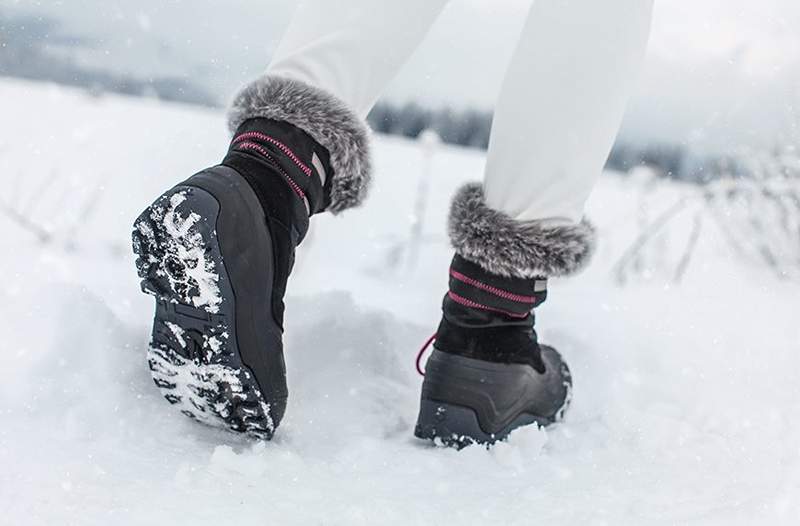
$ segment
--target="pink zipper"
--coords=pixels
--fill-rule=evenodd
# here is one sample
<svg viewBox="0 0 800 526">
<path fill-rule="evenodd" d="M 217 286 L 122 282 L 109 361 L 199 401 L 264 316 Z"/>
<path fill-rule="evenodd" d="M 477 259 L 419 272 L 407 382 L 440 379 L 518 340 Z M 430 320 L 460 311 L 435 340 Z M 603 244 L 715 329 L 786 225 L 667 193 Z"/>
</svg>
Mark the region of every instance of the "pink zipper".
<svg viewBox="0 0 800 526">
<path fill-rule="evenodd" d="M 266 149 L 256 143 L 246 141 L 236 145 L 236 148 L 252 150 L 260 154 L 270 160 L 275 166 L 275 167 L 287 181 L 290 186 L 301 199 L 306 199 L 305 193 L 303 191 L 291 177 L 284 171 L 280 168 L 275 160 Z"/>
<path fill-rule="evenodd" d="M 522 303 L 534 303 L 537 299 L 533 296 L 527 296 L 515 294 L 483 283 L 467 276 L 455 270 L 451 269 L 450 274 L 452 277 L 460 281 L 477 288 L 491 293 L 501 298 Z"/>
<path fill-rule="evenodd" d="M 467 307 L 495 312 L 519 319 L 527 317 L 528 313 L 520 314 L 487 306 L 462 297 L 450 291 L 447 295 L 455 302 Z"/>
<path fill-rule="evenodd" d="M 289 157 L 307 176 L 311 177 L 313 172 L 306 164 L 302 162 L 294 152 L 290 148 L 280 141 L 275 138 L 259 132 L 245 132 L 234 138 L 233 142 L 235 143 L 251 139 L 259 139 L 273 144 Z"/>
</svg>

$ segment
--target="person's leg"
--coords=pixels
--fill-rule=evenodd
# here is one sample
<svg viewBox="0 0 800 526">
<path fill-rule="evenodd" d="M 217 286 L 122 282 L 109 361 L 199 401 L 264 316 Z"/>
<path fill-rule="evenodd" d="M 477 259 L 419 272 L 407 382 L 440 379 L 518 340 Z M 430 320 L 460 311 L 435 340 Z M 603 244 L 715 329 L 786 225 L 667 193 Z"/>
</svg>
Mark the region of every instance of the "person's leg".
<svg viewBox="0 0 800 526">
<path fill-rule="evenodd" d="M 534 2 L 509 67 L 494 115 L 484 184 L 467 186 L 454 197 L 450 236 L 458 252 L 493 272 L 521 277 L 568 275 L 586 264 L 593 250 L 594 232 L 588 222 L 581 222 L 584 204 L 601 172 L 617 132 L 646 49 L 654 0 L 547 0 Z M 479 204 L 487 209 L 481 215 L 475 208 Z"/>
<path fill-rule="evenodd" d="M 448 0 L 406 0 L 402 1 L 350 0 L 319 0 L 301 2 L 267 70 L 267 74 L 294 79 L 324 90 L 349 106 L 357 115 L 364 118 L 392 79 L 417 47 Z"/>
<path fill-rule="evenodd" d="M 579 222 L 582 216 L 584 204 L 606 160 L 620 125 L 625 107 L 644 56 L 649 33 L 653 0 L 545 0 L 534 2 L 506 75 L 495 110 L 484 182 L 487 205 L 514 219 L 524 221 L 552 218 Z"/>
<path fill-rule="evenodd" d="M 519 426 L 535 422 L 545 425 L 560 419 L 570 400 L 571 378 L 567 366 L 556 349 L 538 344 L 532 309 L 545 301 L 547 277 L 573 274 L 587 263 L 594 247 L 594 229 L 582 217 L 584 203 L 600 173 L 618 129 L 628 97 L 645 52 L 653 0 L 535 0 L 512 60 L 495 111 L 484 184 L 467 184 L 454 196 L 449 219 L 450 238 L 456 252 L 450 267 L 449 291 L 443 301 L 443 315 L 426 371 L 416 435 L 423 438 L 438 438 L 457 445 L 472 441 L 493 442 Z"/>
<path fill-rule="evenodd" d="M 308 232 L 310 216 L 327 211 L 334 213 L 358 205 L 365 197 L 370 177 L 368 130 L 363 120 L 376 98 L 417 45 L 443 5 L 443 0 L 348 0 L 315 0 L 302 2 L 267 73 L 244 87 L 235 97 L 227 117 L 233 138 L 222 164 L 206 169 L 165 192 L 136 219 L 133 236 L 143 290 L 157 297 L 148 361 L 155 381 L 167 399 L 193 418 L 269 439 L 283 417 L 288 393 L 282 347 L 284 297 L 296 247 Z"/>
</svg>

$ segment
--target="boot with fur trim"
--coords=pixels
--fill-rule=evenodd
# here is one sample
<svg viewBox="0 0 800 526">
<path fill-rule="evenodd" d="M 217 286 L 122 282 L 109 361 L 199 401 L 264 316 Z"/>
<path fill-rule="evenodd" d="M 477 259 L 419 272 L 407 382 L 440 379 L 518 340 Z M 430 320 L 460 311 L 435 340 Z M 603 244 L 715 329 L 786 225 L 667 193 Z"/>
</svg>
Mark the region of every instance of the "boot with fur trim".
<svg viewBox="0 0 800 526">
<path fill-rule="evenodd" d="M 548 222 L 519 222 L 485 205 L 481 184 L 463 186 L 454 198 L 449 217 L 449 233 L 456 252 L 450 267 L 449 290 L 443 301 L 443 316 L 434 339 L 434 350 L 427 363 L 415 436 L 458 447 L 473 443 L 490 444 L 503 439 L 514 429 L 529 424 L 548 425 L 561 419 L 570 401 L 572 384 L 569 368 L 555 348 L 538 344 L 533 310 L 545 300 L 547 293 L 547 277 L 575 273 L 590 259 L 594 243 L 594 232 L 590 224 L 567 225 Z"/>
<path fill-rule="evenodd" d="M 148 362 L 155 382 L 167 400 L 187 415 L 201 421 L 269 440 L 283 417 L 288 395 L 282 344 L 284 304 L 283 299 L 296 248 L 308 230 L 310 216 L 325 211 L 336 213 L 362 202 L 369 182 L 368 127 L 339 100 L 317 88 L 279 77 L 264 76 L 247 86 L 235 99 L 228 118 L 233 139 L 222 163 L 202 171 L 163 193 L 134 221 L 133 246 L 143 291 L 157 298 Z"/>
</svg>

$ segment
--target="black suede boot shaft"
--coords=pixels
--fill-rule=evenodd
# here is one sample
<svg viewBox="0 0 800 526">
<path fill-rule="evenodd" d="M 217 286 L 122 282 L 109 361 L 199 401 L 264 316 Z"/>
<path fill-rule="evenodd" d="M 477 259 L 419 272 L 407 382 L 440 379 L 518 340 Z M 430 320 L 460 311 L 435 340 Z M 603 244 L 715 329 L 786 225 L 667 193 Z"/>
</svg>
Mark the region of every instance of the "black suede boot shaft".
<svg viewBox="0 0 800 526">
<path fill-rule="evenodd" d="M 262 118 L 254 118 L 243 122 L 235 132 L 228 153 L 221 164 L 234 169 L 245 178 L 254 191 L 264 211 L 272 241 L 274 262 L 273 305 L 273 315 L 279 326 L 283 327 L 284 304 L 283 300 L 289 275 L 293 266 L 295 250 L 308 232 L 310 215 L 324 211 L 330 201 L 330 182 L 333 176 L 329 152 L 302 130 L 288 123 Z"/>
<path fill-rule="evenodd" d="M 544 371 L 537 335 L 534 329 L 535 316 L 532 310 L 546 300 L 546 279 L 510 278 L 491 274 L 479 266 L 455 254 L 450 267 L 449 292 L 445 295 L 442 308 L 443 316 L 438 328 L 434 348 L 444 352 L 491 362 L 529 364 L 540 372 Z"/>
<path fill-rule="evenodd" d="M 297 196 L 292 201 L 293 205 L 301 204 L 304 213 L 296 215 L 306 217 L 323 211 L 330 205 L 330 188 L 334 175 L 330 162 L 330 153 L 303 130 L 289 123 L 263 118 L 254 118 L 245 121 L 238 127 L 233 136 L 228 154 L 222 164 L 244 166 L 253 178 L 252 182 L 264 196 L 273 189 L 272 175 L 281 175 L 283 182 Z M 253 159 L 256 163 L 246 162 Z"/>
</svg>

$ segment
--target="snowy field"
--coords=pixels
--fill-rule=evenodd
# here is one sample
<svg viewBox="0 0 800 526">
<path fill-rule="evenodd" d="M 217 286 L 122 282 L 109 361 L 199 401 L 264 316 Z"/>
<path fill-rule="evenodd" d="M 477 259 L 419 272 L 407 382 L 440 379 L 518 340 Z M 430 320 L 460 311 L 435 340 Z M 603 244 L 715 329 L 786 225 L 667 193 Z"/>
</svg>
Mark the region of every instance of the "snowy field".
<svg viewBox="0 0 800 526">
<path fill-rule="evenodd" d="M 449 196 L 461 182 L 482 176 L 482 153 L 440 146 L 427 161 L 424 149 L 409 141 L 379 137 L 375 144 L 376 185 L 367 206 L 339 217 L 317 217 L 290 282 L 286 339 L 290 400 L 286 418 L 272 443 L 259 443 L 188 421 L 164 401 L 151 381 L 145 360 L 153 301 L 140 293 L 129 245 L 130 224 L 143 207 L 170 185 L 221 159 L 228 142 L 221 112 L 114 96 L 97 98 L 52 86 L 0 81 L 0 230 L 3 239 L 0 277 L 0 525 L 254 524 L 299 525 L 382 524 L 799 524 L 800 516 L 800 286 L 736 255 L 718 225 L 706 223 L 678 284 L 673 275 L 692 231 L 693 213 L 679 214 L 646 254 L 630 264 L 625 286 L 619 286 L 614 266 L 647 223 L 695 189 L 649 179 L 606 174 L 590 201 L 589 214 L 599 227 L 601 244 L 593 266 L 574 280 L 552 281 L 548 302 L 537 312 L 541 339 L 559 348 L 572 365 L 576 397 L 565 422 L 546 431 L 525 428 L 490 450 L 474 446 L 461 451 L 434 447 L 412 437 L 421 380 L 412 364 L 419 345 L 436 329 L 450 255 L 443 229 Z M 416 264 L 408 249 L 417 182 L 430 169 L 430 198 Z"/>
</svg>

